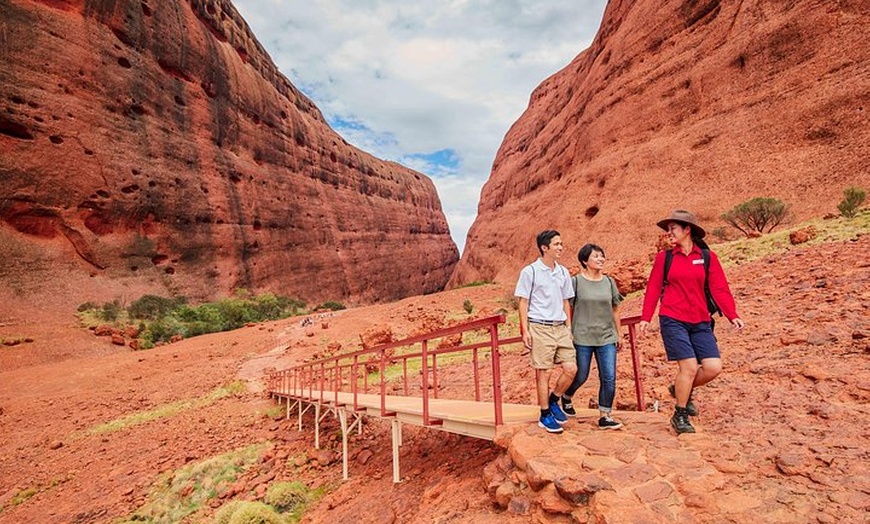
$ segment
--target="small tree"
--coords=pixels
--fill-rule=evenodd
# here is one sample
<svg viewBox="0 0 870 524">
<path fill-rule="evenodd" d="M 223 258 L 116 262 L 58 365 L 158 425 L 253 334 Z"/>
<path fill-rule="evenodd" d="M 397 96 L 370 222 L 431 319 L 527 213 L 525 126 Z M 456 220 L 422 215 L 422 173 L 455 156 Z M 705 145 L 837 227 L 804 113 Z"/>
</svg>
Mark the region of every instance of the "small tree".
<svg viewBox="0 0 870 524">
<path fill-rule="evenodd" d="M 858 210 L 863 203 L 866 197 L 865 191 L 857 187 L 853 186 L 844 190 L 844 199 L 839 203 L 837 207 L 843 217 L 852 218 L 856 216 Z"/>
<path fill-rule="evenodd" d="M 747 236 L 752 236 L 752 232 L 763 233 L 771 231 L 788 217 L 788 205 L 778 199 L 765 197 L 757 197 L 740 204 L 720 216 L 724 221 L 739 230 Z"/>
<path fill-rule="evenodd" d="M 473 310 L 473 305 L 470 299 L 465 299 L 463 303 L 463 309 L 467 312 L 465 313 L 471 314 Z"/>
</svg>

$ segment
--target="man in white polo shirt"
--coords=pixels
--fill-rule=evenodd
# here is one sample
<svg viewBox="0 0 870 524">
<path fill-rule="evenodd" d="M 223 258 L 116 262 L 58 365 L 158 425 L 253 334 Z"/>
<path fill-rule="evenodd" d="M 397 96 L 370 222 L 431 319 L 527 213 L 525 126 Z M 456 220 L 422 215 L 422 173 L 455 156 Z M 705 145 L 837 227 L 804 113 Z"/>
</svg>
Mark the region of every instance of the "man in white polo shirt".
<svg viewBox="0 0 870 524">
<path fill-rule="evenodd" d="M 563 424 L 567 423 L 567 417 L 558 405 L 558 399 L 571 383 L 577 370 L 571 331 L 567 324 L 570 300 L 575 296 L 570 275 L 566 268 L 556 263 L 563 251 L 563 244 L 559 232 L 552 230 L 545 230 L 538 234 L 536 241 L 541 257 L 522 269 L 514 294 L 519 298 L 519 313 L 524 345 L 531 350 L 531 364 L 535 370 L 538 401 L 541 409 L 539 426 L 552 433 L 561 433 Z M 549 388 L 550 371 L 557 365 L 561 365 L 562 372 L 551 392 Z"/>
</svg>

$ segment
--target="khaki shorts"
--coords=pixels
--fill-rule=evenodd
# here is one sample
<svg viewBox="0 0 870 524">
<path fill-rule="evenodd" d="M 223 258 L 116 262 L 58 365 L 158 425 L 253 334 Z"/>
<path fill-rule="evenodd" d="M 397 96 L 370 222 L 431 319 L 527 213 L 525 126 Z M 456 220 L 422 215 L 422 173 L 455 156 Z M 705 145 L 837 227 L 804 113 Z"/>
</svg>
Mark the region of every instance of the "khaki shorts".
<svg viewBox="0 0 870 524">
<path fill-rule="evenodd" d="M 531 362 L 532 367 L 536 369 L 552 369 L 557 364 L 575 361 L 575 351 L 571 332 L 566 324 L 550 326 L 530 322 L 529 328 L 532 339 Z"/>
</svg>

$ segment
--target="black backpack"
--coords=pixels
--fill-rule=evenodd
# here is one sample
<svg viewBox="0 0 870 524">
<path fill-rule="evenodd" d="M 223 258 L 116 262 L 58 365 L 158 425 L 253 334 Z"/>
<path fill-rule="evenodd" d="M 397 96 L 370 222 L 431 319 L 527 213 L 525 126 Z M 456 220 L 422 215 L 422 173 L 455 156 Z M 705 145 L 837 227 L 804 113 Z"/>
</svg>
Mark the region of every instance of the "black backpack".
<svg viewBox="0 0 870 524">
<path fill-rule="evenodd" d="M 708 310 L 711 315 L 717 313 L 722 316 L 721 310 L 713 298 L 709 288 L 709 277 L 710 255 L 710 250 L 701 248 L 701 251 L 705 273 L 704 289 L 707 303 Z M 668 275 L 673 257 L 673 251 L 669 249 L 665 252 L 665 256 L 663 276 L 663 283 L 661 295 L 663 296 L 664 288 L 668 283 Z"/>
</svg>

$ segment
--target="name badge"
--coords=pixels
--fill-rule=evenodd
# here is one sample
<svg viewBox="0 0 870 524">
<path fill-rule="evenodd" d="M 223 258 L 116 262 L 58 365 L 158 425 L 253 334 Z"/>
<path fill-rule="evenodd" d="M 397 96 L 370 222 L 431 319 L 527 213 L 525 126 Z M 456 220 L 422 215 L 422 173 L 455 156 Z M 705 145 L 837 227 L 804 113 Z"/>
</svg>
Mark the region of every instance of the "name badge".
<svg viewBox="0 0 870 524">
<path fill-rule="evenodd" d="M 696 259 L 698 260 L 693 260 L 692 263 L 694 265 L 700 265 L 704 263 L 703 259 Z"/>
</svg>

